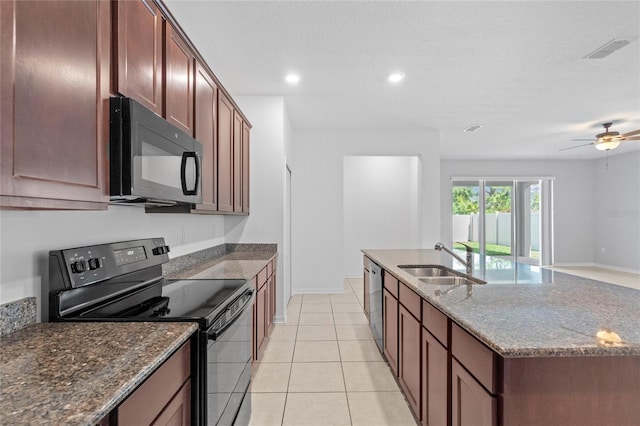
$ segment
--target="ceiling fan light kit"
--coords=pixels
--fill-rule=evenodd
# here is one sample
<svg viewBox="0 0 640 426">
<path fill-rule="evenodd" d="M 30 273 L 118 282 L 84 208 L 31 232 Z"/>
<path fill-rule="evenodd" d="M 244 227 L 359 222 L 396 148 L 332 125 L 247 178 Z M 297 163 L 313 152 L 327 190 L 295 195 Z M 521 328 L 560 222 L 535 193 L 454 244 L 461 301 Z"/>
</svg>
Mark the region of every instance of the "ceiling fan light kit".
<svg viewBox="0 0 640 426">
<path fill-rule="evenodd" d="M 600 142 L 595 144 L 595 148 L 602 151 L 608 151 L 616 148 L 620 145 L 620 141 L 613 141 L 605 142 L 607 141 L 603 142 Z"/>
</svg>

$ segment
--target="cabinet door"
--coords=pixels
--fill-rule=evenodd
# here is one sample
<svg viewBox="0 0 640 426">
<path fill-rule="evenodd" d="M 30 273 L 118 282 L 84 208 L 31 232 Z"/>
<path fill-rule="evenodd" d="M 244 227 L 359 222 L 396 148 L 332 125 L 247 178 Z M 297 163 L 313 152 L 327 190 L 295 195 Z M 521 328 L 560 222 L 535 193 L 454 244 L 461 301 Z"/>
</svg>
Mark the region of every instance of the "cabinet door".
<svg viewBox="0 0 640 426">
<path fill-rule="evenodd" d="M 159 115 L 163 115 L 163 95 L 162 90 L 163 68 L 163 33 L 164 19 L 160 11 L 152 0 L 135 0 L 133 1 L 120 1 L 114 2 L 117 8 L 116 34 L 117 40 L 117 86 L 115 90 L 125 96 L 135 99 Z"/>
<path fill-rule="evenodd" d="M 158 417 L 153 423 L 153 426 L 189 426 L 191 423 L 191 381 L 187 379 L 187 381 L 164 409 Z"/>
<path fill-rule="evenodd" d="M 165 117 L 168 121 L 188 134 L 193 136 L 193 92 L 194 66 L 195 60 L 192 52 L 186 43 L 170 24 L 166 24 L 165 49 Z"/>
<path fill-rule="evenodd" d="M 0 194 L 2 207 L 54 208 L 59 209 L 105 209 L 108 201 L 107 176 L 108 171 L 107 154 L 109 113 L 110 39 L 110 2 L 93 0 L 78 2 L 36 1 L 0 1 L 0 44 L 2 52 L 0 75 L 0 96 L 2 100 L 0 112 Z"/>
<path fill-rule="evenodd" d="M 117 408 L 118 425 L 130 425 L 134 426 L 151 423 L 166 411 L 168 415 L 167 421 L 172 418 L 177 411 L 182 411 L 181 406 L 189 412 L 191 408 L 191 404 L 184 405 L 184 399 L 190 398 L 191 350 L 190 342 L 187 342 L 180 348 Z M 181 424 L 179 423 L 163 423 L 167 424 Z M 173 401 L 177 402 L 172 406 Z"/>
<path fill-rule="evenodd" d="M 216 121 L 216 104 L 217 86 L 212 78 L 207 71 L 200 63 L 196 63 L 195 92 L 195 111 L 194 136 L 203 146 L 202 173 L 202 204 L 197 206 L 197 210 L 206 210 L 217 211 L 217 144 Z"/>
<path fill-rule="evenodd" d="M 272 308 L 274 300 L 274 295 L 273 276 L 270 276 L 266 285 L 267 289 L 267 296 L 265 312 L 265 334 L 267 337 L 270 333 L 272 322 Z"/>
<path fill-rule="evenodd" d="M 223 92 L 218 91 L 218 109 L 217 113 L 218 137 L 218 210 L 224 212 L 233 212 L 233 134 L 234 110 L 233 106 L 229 100 Z"/>
<path fill-rule="evenodd" d="M 394 373 L 398 376 L 398 302 L 388 290 L 384 289 L 383 296 L 384 330 L 383 334 L 384 346 L 384 353 Z"/>
<path fill-rule="evenodd" d="M 265 322 L 266 318 L 267 294 L 268 285 L 264 285 L 258 292 L 256 300 L 256 338 L 257 346 L 256 350 L 257 356 L 257 360 L 261 358 L 260 354 L 265 338 L 265 332 L 266 326 Z"/>
<path fill-rule="evenodd" d="M 420 416 L 420 392 L 421 388 L 420 383 L 420 369 L 421 365 L 420 354 L 420 342 L 421 324 L 404 306 L 400 305 L 399 308 L 398 326 L 399 352 L 398 375 L 400 383 L 411 406 L 418 419 Z"/>
<path fill-rule="evenodd" d="M 421 354 L 422 374 L 421 387 L 422 385 L 421 406 L 422 414 L 421 412 L 422 425 L 429 426 L 446 425 L 449 410 L 448 403 L 448 374 L 447 359 L 448 355 L 445 347 L 443 347 L 423 326 L 422 331 L 422 349 Z"/>
<path fill-rule="evenodd" d="M 470 374 L 454 359 L 452 361 L 452 424 L 455 426 L 493 426 L 497 425 L 497 400 L 476 381 L 474 377 Z"/>
<path fill-rule="evenodd" d="M 363 301 L 364 307 L 363 307 L 365 315 L 369 318 L 370 308 L 370 292 L 369 275 L 369 271 L 365 268 L 364 270 L 363 268 L 364 288 Z"/>
<path fill-rule="evenodd" d="M 242 137 L 243 121 L 240 115 L 234 110 L 233 131 L 233 212 L 242 212 L 243 208 L 242 203 Z"/>
<path fill-rule="evenodd" d="M 247 123 L 243 121 L 242 132 L 242 212 L 249 214 L 250 210 L 249 202 L 250 204 L 250 128 Z"/>
</svg>

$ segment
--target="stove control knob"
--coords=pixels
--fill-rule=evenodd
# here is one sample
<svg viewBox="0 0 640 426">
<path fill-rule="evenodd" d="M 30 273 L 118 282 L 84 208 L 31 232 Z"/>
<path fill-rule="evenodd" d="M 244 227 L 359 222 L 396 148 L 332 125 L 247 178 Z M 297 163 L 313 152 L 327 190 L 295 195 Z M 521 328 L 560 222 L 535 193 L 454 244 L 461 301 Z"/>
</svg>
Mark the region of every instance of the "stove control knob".
<svg viewBox="0 0 640 426">
<path fill-rule="evenodd" d="M 80 261 L 76 261 L 71 264 L 71 269 L 73 273 L 80 273 L 84 272 L 87 268 L 86 263 L 84 260 L 78 260 Z"/>
<path fill-rule="evenodd" d="M 88 265 L 90 270 L 94 270 L 100 268 L 102 265 L 102 263 L 100 259 L 98 258 L 92 258 L 88 260 Z"/>
<path fill-rule="evenodd" d="M 170 251 L 169 246 L 160 246 L 152 249 L 153 254 L 155 255 L 159 255 L 168 253 Z"/>
</svg>

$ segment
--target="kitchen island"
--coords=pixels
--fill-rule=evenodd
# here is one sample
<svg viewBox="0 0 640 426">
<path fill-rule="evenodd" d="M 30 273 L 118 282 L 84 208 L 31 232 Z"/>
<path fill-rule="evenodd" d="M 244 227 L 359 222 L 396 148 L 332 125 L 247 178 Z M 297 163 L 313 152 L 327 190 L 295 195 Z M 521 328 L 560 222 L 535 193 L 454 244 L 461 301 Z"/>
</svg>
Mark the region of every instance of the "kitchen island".
<svg viewBox="0 0 640 426">
<path fill-rule="evenodd" d="M 385 326 L 385 353 L 416 415 L 424 424 L 571 425 L 599 424 L 640 425 L 640 291 L 608 284 L 490 257 L 475 256 L 473 275 L 488 284 L 458 285 L 436 285 L 415 277 L 399 266 L 443 265 L 463 270 L 449 255 L 433 250 L 363 250 L 364 255 L 383 268 Z M 620 339 L 602 340 L 603 331 Z M 446 410 L 437 411 L 444 402 Z M 429 365 L 437 360 L 441 366 Z"/>
</svg>

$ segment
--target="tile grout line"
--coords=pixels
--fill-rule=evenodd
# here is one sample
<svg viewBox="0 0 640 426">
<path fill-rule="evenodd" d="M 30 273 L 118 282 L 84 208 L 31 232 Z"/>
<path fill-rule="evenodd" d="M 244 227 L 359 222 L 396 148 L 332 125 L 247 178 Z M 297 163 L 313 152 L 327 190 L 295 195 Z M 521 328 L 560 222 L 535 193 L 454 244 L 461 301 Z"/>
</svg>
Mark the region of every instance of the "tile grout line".
<svg viewBox="0 0 640 426">
<path fill-rule="evenodd" d="M 353 425 L 353 421 L 352 416 L 347 389 L 346 380 L 344 370 L 344 365 L 340 348 L 340 344 L 338 338 L 337 328 L 335 322 L 335 317 L 333 317 L 334 321 L 334 331 L 336 335 L 336 344 L 338 347 L 338 352 L 340 363 L 340 365 L 343 381 L 344 390 L 346 403 L 347 405 L 347 409 L 349 417 L 349 421 L 350 425 Z M 333 302 L 331 301 L 332 317 L 333 315 Z M 347 278 L 347 283 L 351 286 L 348 280 Z"/>
</svg>

